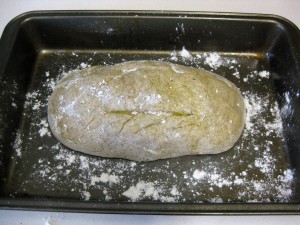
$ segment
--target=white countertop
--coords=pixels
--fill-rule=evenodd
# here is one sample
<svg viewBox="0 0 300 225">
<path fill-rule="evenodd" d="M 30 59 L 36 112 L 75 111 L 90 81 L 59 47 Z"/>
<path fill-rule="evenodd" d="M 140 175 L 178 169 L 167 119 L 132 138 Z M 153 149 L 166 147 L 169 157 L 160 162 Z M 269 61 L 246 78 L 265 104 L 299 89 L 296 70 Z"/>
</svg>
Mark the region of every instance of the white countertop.
<svg viewBox="0 0 300 225">
<path fill-rule="evenodd" d="M 296 0 L 267 0 L 269 1 L 255 0 L 248 1 L 242 0 L 208 0 L 204 1 L 198 0 L 101 0 L 21 0 L 0 0 L 0 36 L 6 24 L 16 16 L 27 11 L 40 10 L 166 10 L 189 11 L 233 12 L 259 13 L 274 14 L 287 18 L 300 28 L 300 1 Z M 166 225 L 171 224 L 181 225 L 186 224 L 218 224 L 227 225 L 241 224 L 248 225 L 252 224 L 277 225 L 287 224 L 292 225 L 300 224 L 300 216 L 201 216 L 172 216 L 138 215 L 95 214 L 73 213 L 40 212 L 34 211 L 0 210 L 0 224 L 23 225 L 33 225 L 40 224 L 51 225 L 70 224 L 74 225 L 79 224 L 85 224 L 89 225 L 96 224 L 112 224 L 116 225 L 121 224 L 129 224 L 133 225 L 138 224 L 162 224 Z"/>
</svg>

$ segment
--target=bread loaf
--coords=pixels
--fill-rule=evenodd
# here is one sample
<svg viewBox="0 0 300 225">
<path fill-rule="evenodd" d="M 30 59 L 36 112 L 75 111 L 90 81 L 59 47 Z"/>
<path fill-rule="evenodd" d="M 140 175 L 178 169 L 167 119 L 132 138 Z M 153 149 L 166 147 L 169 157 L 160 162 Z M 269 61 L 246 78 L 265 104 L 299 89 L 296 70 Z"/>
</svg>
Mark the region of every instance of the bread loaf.
<svg viewBox="0 0 300 225">
<path fill-rule="evenodd" d="M 205 70 L 165 62 L 151 61 L 132 61 L 110 66 L 96 66 L 79 71 L 71 72 L 58 83 L 49 99 L 48 106 L 48 120 L 52 132 L 59 141 L 71 149 L 97 156 L 126 159 L 140 161 L 149 161 L 186 155 L 207 154 L 214 154 L 223 152 L 231 148 L 240 136 L 244 126 L 245 114 L 245 108 L 243 99 L 237 87 L 226 79 L 220 76 Z"/>
</svg>

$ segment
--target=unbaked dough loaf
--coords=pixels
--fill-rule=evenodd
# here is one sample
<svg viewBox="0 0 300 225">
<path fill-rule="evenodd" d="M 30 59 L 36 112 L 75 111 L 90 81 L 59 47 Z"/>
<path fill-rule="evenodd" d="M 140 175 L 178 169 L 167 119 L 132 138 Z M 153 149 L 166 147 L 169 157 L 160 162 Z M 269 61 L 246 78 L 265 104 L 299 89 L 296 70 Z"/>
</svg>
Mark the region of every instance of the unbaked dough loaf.
<svg viewBox="0 0 300 225">
<path fill-rule="evenodd" d="M 49 99 L 48 110 L 48 118 L 51 130 L 57 139 L 69 148 L 92 155 L 115 158 L 122 158 L 139 161 L 149 161 L 186 155 L 207 154 L 214 154 L 226 151 L 231 148 L 240 136 L 244 126 L 245 112 L 244 101 L 239 91 L 232 83 L 220 76 L 205 70 L 163 62 L 153 61 L 133 61 L 109 66 L 97 66 L 70 73 L 58 83 Z"/>
</svg>

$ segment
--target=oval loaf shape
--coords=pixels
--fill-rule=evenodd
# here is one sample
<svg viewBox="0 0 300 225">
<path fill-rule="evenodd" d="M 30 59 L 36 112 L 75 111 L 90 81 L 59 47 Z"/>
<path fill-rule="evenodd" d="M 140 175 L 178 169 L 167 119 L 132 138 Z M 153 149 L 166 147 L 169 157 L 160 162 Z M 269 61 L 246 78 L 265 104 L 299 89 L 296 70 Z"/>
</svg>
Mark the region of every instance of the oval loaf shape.
<svg viewBox="0 0 300 225">
<path fill-rule="evenodd" d="M 245 117 L 245 111 L 244 100 L 236 86 L 224 78 L 208 71 L 164 62 L 152 61 L 132 61 L 110 66 L 97 66 L 78 71 L 72 72 L 63 78 L 55 88 L 48 101 L 48 120 L 52 131 L 56 138 L 69 148 L 85 153 L 98 156 L 114 158 L 121 158 L 139 161 L 149 161 L 186 155 L 207 154 L 216 154 L 230 149 L 239 138 L 244 127 Z"/>
</svg>

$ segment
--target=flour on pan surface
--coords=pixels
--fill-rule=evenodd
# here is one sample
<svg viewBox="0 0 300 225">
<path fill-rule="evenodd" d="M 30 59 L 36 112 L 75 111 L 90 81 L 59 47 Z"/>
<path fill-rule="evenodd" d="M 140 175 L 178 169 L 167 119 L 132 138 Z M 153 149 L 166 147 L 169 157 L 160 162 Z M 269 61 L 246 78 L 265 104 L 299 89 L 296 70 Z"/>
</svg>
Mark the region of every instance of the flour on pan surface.
<svg viewBox="0 0 300 225">
<path fill-rule="evenodd" d="M 47 99 L 57 82 L 65 73 L 65 67 L 60 65 L 61 73 L 57 75 L 47 71 L 42 74 L 46 77 L 40 85 L 43 89 L 32 89 L 26 96 L 24 115 L 28 117 L 31 132 L 25 133 L 19 130 L 16 141 L 11 144 L 15 146 L 17 161 L 22 160 L 31 149 L 22 140 L 26 139 L 37 147 L 33 150 L 39 155 L 28 178 L 13 195 L 24 193 L 29 189 L 36 188 L 37 193 L 42 185 L 50 195 L 57 196 L 67 193 L 74 198 L 79 198 L 83 200 L 112 201 L 140 201 L 149 200 L 165 202 L 288 202 L 292 196 L 293 184 L 293 171 L 287 166 L 280 166 L 285 162 L 283 144 L 283 130 L 281 116 L 286 113 L 285 108 L 280 109 L 275 99 L 251 88 L 253 83 L 267 82 L 271 75 L 266 69 L 252 71 L 246 74 L 242 71 L 243 65 L 236 59 L 232 57 L 225 57 L 216 53 L 191 53 L 184 47 L 181 51 L 174 51 L 168 56 L 157 58 L 159 60 L 205 68 L 214 72 L 223 67 L 227 68 L 237 86 L 243 86 L 242 92 L 247 108 L 247 117 L 245 129 L 238 143 L 227 154 L 215 156 L 183 157 L 148 163 L 140 163 L 118 159 L 113 160 L 81 154 L 68 149 L 62 145 L 52 136 L 46 119 Z M 79 70 L 89 66 L 94 54 L 85 61 L 74 67 Z M 106 56 L 107 62 L 104 64 L 112 64 L 113 54 Z M 280 157 L 276 155 L 278 151 L 283 152 Z M 74 52 L 73 58 L 80 53 Z M 46 143 L 42 140 L 51 140 Z M 283 106 L 288 110 L 288 106 Z"/>
</svg>

